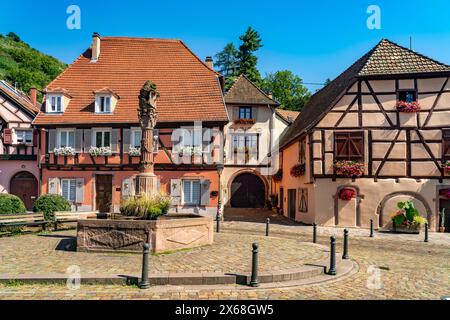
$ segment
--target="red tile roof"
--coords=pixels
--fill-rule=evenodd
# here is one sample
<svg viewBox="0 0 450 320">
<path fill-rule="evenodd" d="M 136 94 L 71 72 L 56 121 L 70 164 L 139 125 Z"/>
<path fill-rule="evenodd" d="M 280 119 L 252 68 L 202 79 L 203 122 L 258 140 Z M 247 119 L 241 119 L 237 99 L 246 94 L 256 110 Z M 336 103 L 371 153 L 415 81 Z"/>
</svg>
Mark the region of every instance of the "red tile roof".
<svg viewBox="0 0 450 320">
<path fill-rule="evenodd" d="M 16 102 L 34 115 L 38 113 L 40 105 L 36 106 L 33 104 L 28 95 L 27 95 L 23 92 L 17 89 L 16 89 L 9 83 L 4 80 L 0 80 L 0 91 Z"/>
<path fill-rule="evenodd" d="M 113 37 L 101 37 L 100 56 L 97 62 L 91 62 L 91 49 L 89 49 L 47 87 L 49 91 L 59 88 L 64 88 L 72 98 L 63 115 L 48 115 L 41 111 L 34 122 L 38 125 L 96 123 L 100 124 L 115 123 L 138 123 L 138 101 L 139 90 L 148 79 L 155 83 L 160 94 L 157 105 L 158 122 L 224 121 L 228 121 L 218 74 L 212 70 L 189 49 L 183 42 L 178 40 Z M 93 113 L 94 92 L 107 88 L 120 97 L 112 115 L 97 115 Z"/>
</svg>

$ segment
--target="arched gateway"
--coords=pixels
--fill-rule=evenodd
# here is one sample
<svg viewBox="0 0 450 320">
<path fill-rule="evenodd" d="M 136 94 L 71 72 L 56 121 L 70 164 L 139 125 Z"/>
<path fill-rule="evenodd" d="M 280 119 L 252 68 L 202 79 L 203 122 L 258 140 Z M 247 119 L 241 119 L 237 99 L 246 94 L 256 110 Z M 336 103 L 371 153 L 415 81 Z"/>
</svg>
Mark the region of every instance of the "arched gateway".
<svg viewBox="0 0 450 320">
<path fill-rule="evenodd" d="M 238 208 L 263 208 L 265 200 L 265 185 L 261 178 L 254 174 L 250 173 L 242 173 L 235 177 L 231 185 L 231 207 Z"/>
<path fill-rule="evenodd" d="M 27 209 L 28 210 L 32 210 L 34 205 L 35 200 L 38 194 L 38 182 L 34 175 L 29 172 L 23 171 L 16 174 L 11 178 L 10 183 L 10 193 L 17 196 L 22 199 Z"/>
</svg>

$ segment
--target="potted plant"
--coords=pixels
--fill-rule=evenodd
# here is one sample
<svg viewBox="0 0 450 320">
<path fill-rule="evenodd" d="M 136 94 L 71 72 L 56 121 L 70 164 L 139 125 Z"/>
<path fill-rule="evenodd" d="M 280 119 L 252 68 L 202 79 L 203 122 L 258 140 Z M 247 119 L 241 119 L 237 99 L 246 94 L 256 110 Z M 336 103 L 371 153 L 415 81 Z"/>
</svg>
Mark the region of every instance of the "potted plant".
<svg viewBox="0 0 450 320">
<path fill-rule="evenodd" d="M 396 107 L 396 109 L 400 112 L 408 113 L 412 113 L 419 112 L 420 110 L 420 106 L 418 102 L 416 101 L 408 102 L 402 101 L 398 101 Z"/>
<path fill-rule="evenodd" d="M 364 173 L 365 168 L 365 164 L 359 161 L 347 160 L 343 160 L 341 161 L 336 161 L 334 164 L 334 169 L 337 175 L 346 177 L 351 178 L 361 177 Z"/>
<path fill-rule="evenodd" d="M 357 193 L 356 192 L 353 188 L 343 188 L 342 190 L 341 188 L 339 195 L 339 199 L 346 201 L 350 201 L 351 199 L 356 197 Z"/>
<path fill-rule="evenodd" d="M 450 173 L 450 161 L 446 160 L 448 161 L 446 161 L 442 163 L 442 167 L 444 170 L 445 174 L 446 174 Z"/>
<path fill-rule="evenodd" d="M 420 227 L 428 222 L 425 218 L 421 217 L 418 211 L 415 207 L 412 201 L 407 201 L 405 202 L 398 202 L 397 206 L 399 210 L 397 211 L 391 216 L 393 224 L 393 231 L 401 233 L 411 233 L 420 234 Z"/>
<path fill-rule="evenodd" d="M 282 169 L 279 169 L 273 176 L 273 180 L 277 182 L 281 181 L 283 176 L 283 172 Z"/>
<path fill-rule="evenodd" d="M 110 156 L 112 155 L 112 151 L 110 147 L 99 147 L 91 146 L 89 150 L 89 154 L 94 157 L 105 156 Z"/>
<path fill-rule="evenodd" d="M 128 151 L 130 157 L 137 157 L 141 155 L 141 148 L 139 147 L 134 147 L 130 146 L 129 151 L 129 153 Z"/>
<path fill-rule="evenodd" d="M 54 148 L 54 150 L 53 151 L 55 156 L 74 156 L 76 153 L 75 149 L 71 147 L 60 147 L 58 148 Z"/>
<path fill-rule="evenodd" d="M 121 201 L 120 208 L 121 215 L 135 217 L 139 220 L 156 220 L 160 216 L 167 215 L 170 207 L 170 197 L 163 194 L 159 194 L 152 197 L 149 197 L 145 195 L 140 195 L 126 198 Z"/>
<path fill-rule="evenodd" d="M 234 124 L 255 124 L 256 122 L 256 120 L 254 119 L 236 119 L 235 121 L 234 119 Z"/>
<path fill-rule="evenodd" d="M 295 165 L 291 168 L 290 173 L 292 177 L 300 177 L 304 175 L 306 171 L 306 167 L 305 164 L 299 164 Z"/>
</svg>

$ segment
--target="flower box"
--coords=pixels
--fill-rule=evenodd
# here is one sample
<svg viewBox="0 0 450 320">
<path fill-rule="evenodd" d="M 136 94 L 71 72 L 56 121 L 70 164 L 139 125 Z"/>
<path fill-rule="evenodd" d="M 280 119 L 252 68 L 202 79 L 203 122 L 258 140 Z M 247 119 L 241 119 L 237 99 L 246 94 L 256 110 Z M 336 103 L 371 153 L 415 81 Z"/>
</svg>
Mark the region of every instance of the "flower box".
<svg viewBox="0 0 450 320">
<path fill-rule="evenodd" d="M 234 119 L 234 124 L 243 124 L 252 125 L 256 123 L 256 119 L 236 119 L 235 121 Z"/>
<path fill-rule="evenodd" d="M 130 147 L 129 150 L 129 156 L 134 157 L 141 156 L 141 149 L 138 147 Z"/>
<path fill-rule="evenodd" d="M 407 113 L 412 113 L 419 112 L 420 110 L 420 106 L 418 102 L 417 101 L 409 102 L 402 101 L 398 101 L 396 107 L 397 111 Z"/>
<path fill-rule="evenodd" d="M 59 148 L 54 148 L 54 150 L 53 151 L 55 156 L 74 156 L 76 153 L 75 149 L 71 147 L 61 147 Z"/>
<path fill-rule="evenodd" d="M 300 177 L 304 175 L 305 175 L 306 169 L 306 168 L 305 164 L 298 164 L 296 165 L 295 165 L 291 168 L 290 173 L 292 177 Z"/>
<path fill-rule="evenodd" d="M 345 201 L 349 201 L 354 198 L 355 198 L 357 194 L 355 190 L 351 188 L 344 188 L 340 191 L 339 195 L 339 199 Z"/>
<path fill-rule="evenodd" d="M 336 161 L 334 164 L 334 168 L 335 172 L 337 175 L 346 177 L 351 178 L 361 177 L 364 173 L 365 169 L 365 164 L 361 162 L 355 161 L 351 161 L 345 160 L 347 161 Z"/>
<path fill-rule="evenodd" d="M 427 221 L 425 218 L 421 217 L 418 211 L 415 207 L 412 201 L 407 201 L 405 202 L 398 202 L 396 206 L 400 209 L 394 213 L 391 217 L 392 221 L 392 231 L 398 233 L 406 233 L 419 234 L 421 226 L 427 223 Z"/>
<path fill-rule="evenodd" d="M 444 173 L 446 174 L 450 174 L 450 161 L 446 161 L 442 163 L 442 168 L 444 169 Z"/>
<path fill-rule="evenodd" d="M 94 157 L 107 156 L 111 156 L 112 154 L 111 148 L 109 147 L 97 147 L 91 146 L 91 148 L 89 150 L 89 154 Z"/>
</svg>

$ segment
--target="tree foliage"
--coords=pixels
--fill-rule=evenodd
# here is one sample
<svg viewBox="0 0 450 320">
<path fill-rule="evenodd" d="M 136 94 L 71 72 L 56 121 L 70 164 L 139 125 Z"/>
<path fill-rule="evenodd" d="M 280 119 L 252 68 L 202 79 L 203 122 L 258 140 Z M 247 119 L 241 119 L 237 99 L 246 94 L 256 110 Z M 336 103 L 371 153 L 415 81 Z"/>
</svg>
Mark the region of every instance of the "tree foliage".
<svg viewBox="0 0 450 320">
<path fill-rule="evenodd" d="M 262 40 L 258 32 L 252 28 L 250 26 L 245 33 L 239 38 L 242 42 L 239 48 L 239 51 L 237 55 L 238 63 L 238 70 L 239 74 L 243 74 L 247 76 L 251 81 L 258 85 L 261 83 L 261 76 L 258 70 L 257 65 L 258 59 L 255 52 L 262 47 Z"/>
<path fill-rule="evenodd" d="M 238 51 L 233 43 L 228 43 L 224 48 L 224 49 L 215 55 L 215 61 L 214 65 L 218 70 L 224 77 L 226 82 L 226 87 L 229 88 L 232 84 L 237 75 L 238 63 L 237 54 L 238 56 Z"/>
<path fill-rule="evenodd" d="M 17 34 L 9 32 L 6 37 L 0 36 L 0 78 L 8 81 L 13 84 L 17 84 L 17 87 L 27 93 L 31 87 L 35 87 L 39 89 L 43 89 L 67 67 L 67 65 L 52 57 L 44 54 L 35 49 L 31 48 L 27 43 L 23 42 Z"/>
<path fill-rule="evenodd" d="M 302 79 L 288 70 L 284 70 L 267 74 L 263 82 L 262 88 L 264 91 L 272 93 L 274 98 L 281 104 L 281 108 L 288 110 L 301 111 L 304 106 L 310 98 L 310 94 L 307 88 L 303 84 Z"/>
</svg>

